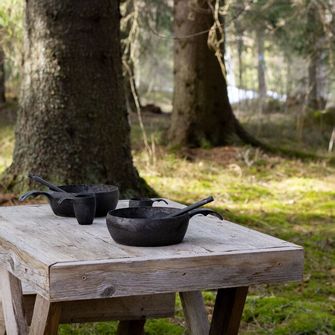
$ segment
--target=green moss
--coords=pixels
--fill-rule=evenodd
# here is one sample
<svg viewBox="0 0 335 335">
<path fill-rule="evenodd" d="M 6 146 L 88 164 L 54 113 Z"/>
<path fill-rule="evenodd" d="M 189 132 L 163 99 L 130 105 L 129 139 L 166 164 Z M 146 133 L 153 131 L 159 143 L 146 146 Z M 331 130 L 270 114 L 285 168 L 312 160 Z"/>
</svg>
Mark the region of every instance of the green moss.
<svg viewBox="0 0 335 335">
<path fill-rule="evenodd" d="M 86 324 L 68 325 L 64 325 L 60 326 L 59 335 L 93 335 L 97 334 L 106 335 L 116 335 L 117 327 L 117 322 L 102 322 L 100 323 Z M 159 335 L 163 334 L 176 335 L 180 335 L 184 334 L 184 327 L 173 322 L 167 319 L 156 319 L 152 320 L 148 320 L 145 325 L 145 335 Z"/>
<path fill-rule="evenodd" d="M 262 326 L 263 329 L 266 329 L 268 334 L 284 335 L 289 334 L 332 334 L 335 330 L 335 316 L 330 313 L 329 305 L 311 301 L 307 299 L 302 299 L 295 296 L 288 298 L 273 296 L 268 297 L 254 296 L 248 297 L 243 319 L 246 324 L 251 324 L 255 323 Z"/>
<path fill-rule="evenodd" d="M 312 334 L 319 335 L 335 335 L 335 202 L 335 168 L 324 161 L 307 161 L 271 156 L 250 148 L 233 148 L 237 152 L 231 160 L 220 160 L 220 154 L 227 155 L 225 149 L 208 149 L 203 157 L 200 151 L 191 159 L 186 155 L 168 150 L 164 147 L 156 146 L 155 162 L 149 160 L 146 152 L 139 146 L 135 147 L 134 160 L 144 180 L 161 195 L 185 203 L 190 203 L 210 195 L 214 196 L 215 202 L 209 206 L 221 213 L 227 219 L 238 223 L 298 244 L 305 248 L 304 282 L 252 287 L 247 302 L 243 318 L 241 334 L 294 335 Z M 183 334 L 183 316 L 180 300 L 177 299 L 176 315 L 174 319 L 148 321 L 146 328 L 147 334 Z M 116 322 L 73 326 L 65 325 L 61 327 L 61 334 L 115 334 Z M 10 161 L 10 154 L 13 147 L 13 129 L 0 125 L 0 143 L 7 142 L 8 146 L 0 146 L 0 157 L 7 157 Z M 166 130 L 166 119 L 162 118 L 162 127 L 155 121 L 150 121 L 148 134 L 161 133 L 158 129 Z M 215 294 L 210 291 L 203 293 L 210 312 L 215 300 Z M 141 142 L 141 133 L 133 127 L 133 143 Z"/>
</svg>

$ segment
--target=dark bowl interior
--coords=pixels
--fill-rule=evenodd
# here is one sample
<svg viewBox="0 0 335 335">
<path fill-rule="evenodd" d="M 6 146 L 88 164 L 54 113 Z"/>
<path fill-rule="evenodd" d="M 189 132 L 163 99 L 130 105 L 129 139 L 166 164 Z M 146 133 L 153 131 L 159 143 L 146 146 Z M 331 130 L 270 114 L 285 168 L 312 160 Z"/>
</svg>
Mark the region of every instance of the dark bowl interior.
<svg viewBox="0 0 335 335">
<path fill-rule="evenodd" d="M 151 207 L 147 206 L 149 207 L 136 207 L 122 208 L 111 211 L 107 214 L 114 216 L 115 217 L 130 219 L 158 219 L 160 220 L 169 215 L 176 212 L 180 211 L 180 209 L 168 207 Z"/>
<path fill-rule="evenodd" d="M 166 216 L 180 210 L 176 208 L 162 207 L 129 207 L 110 211 L 107 216 L 107 227 L 112 237 L 117 243 L 134 246 L 161 246 L 175 244 L 182 242 L 188 226 L 189 219 L 189 215 L 185 214 L 172 218 L 167 218 Z"/>
<path fill-rule="evenodd" d="M 62 185 L 58 187 L 69 193 L 75 194 L 84 192 L 86 193 L 95 194 L 96 200 L 96 210 L 95 217 L 101 217 L 106 216 L 108 211 L 116 208 L 118 202 L 119 196 L 118 186 L 110 185 L 99 184 L 91 185 L 79 184 L 77 185 Z M 53 210 L 56 215 L 68 217 L 73 217 L 75 216 L 72 204 L 70 200 L 65 200 L 59 205 L 58 200 L 51 200 L 50 203 Z M 53 192 L 58 194 L 62 192 Z"/>
<path fill-rule="evenodd" d="M 83 184 L 80 184 L 76 185 L 63 185 L 59 186 L 60 188 L 69 193 L 80 193 L 84 192 L 91 193 L 99 193 L 114 192 L 118 190 L 118 187 L 113 185 L 97 184 L 89 185 Z"/>
</svg>

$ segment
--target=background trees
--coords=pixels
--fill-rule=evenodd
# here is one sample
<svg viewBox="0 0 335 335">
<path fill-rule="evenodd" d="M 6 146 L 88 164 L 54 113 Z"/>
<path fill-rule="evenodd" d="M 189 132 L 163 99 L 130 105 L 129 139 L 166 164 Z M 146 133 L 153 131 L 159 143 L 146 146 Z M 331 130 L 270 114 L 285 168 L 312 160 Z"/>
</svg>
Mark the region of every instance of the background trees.
<svg viewBox="0 0 335 335">
<path fill-rule="evenodd" d="M 178 0 L 174 1 L 174 33 L 175 37 L 174 56 L 174 88 L 172 122 L 170 133 L 171 140 L 178 145 L 197 146 L 226 144 L 234 133 L 234 117 L 228 100 L 226 80 L 215 54 L 215 50 L 209 49 L 208 42 L 209 32 L 214 23 L 214 15 L 211 8 L 206 1 L 196 1 L 192 2 Z"/>
<path fill-rule="evenodd" d="M 170 148 L 171 140 L 166 136 L 171 123 L 174 78 L 173 71 L 174 56 L 173 0 L 121 0 L 130 5 L 128 11 L 122 11 L 122 19 L 130 24 L 122 37 L 131 47 L 131 55 L 124 52 L 125 59 L 133 63 L 134 81 L 143 105 L 154 102 L 165 113 L 157 114 L 141 111 L 148 145 L 143 145 L 143 136 L 135 113 L 127 114 L 131 124 L 132 154 L 135 164 L 147 182 L 163 196 L 188 204 L 210 194 L 216 198 L 215 207 L 227 219 L 303 245 L 306 252 L 305 281 L 299 285 L 291 284 L 284 289 L 273 286 L 253 289 L 245 311 L 241 334 L 254 335 L 263 333 L 288 335 L 309 334 L 334 334 L 334 328 L 334 205 L 335 173 L 333 152 L 328 153 L 329 141 L 335 122 L 334 52 L 335 42 L 335 5 L 333 0 L 232 0 L 220 5 L 219 14 L 225 33 L 225 62 L 227 74 L 224 78 L 203 35 L 200 49 L 182 34 L 176 41 L 176 47 L 199 51 L 202 55 L 180 51 L 187 62 L 176 56 L 177 67 L 193 73 L 199 58 L 209 61 L 206 67 L 200 63 L 198 72 L 206 74 L 192 82 L 195 94 L 182 85 L 175 95 L 181 104 L 188 103 L 197 107 L 197 101 L 211 103 L 202 93 L 208 94 L 208 87 L 217 85 L 221 87 L 214 100 L 221 104 L 227 92 L 236 116 L 243 126 L 235 120 L 234 132 L 250 141 L 245 129 L 275 147 L 283 147 L 288 155 L 294 154 L 301 159 L 289 159 L 241 145 L 234 140 L 233 145 L 211 148 L 229 133 L 218 115 L 201 115 L 203 122 L 196 124 L 198 131 L 193 133 L 200 148 Z M 56 182 L 93 181 L 120 183 L 122 190 L 138 189 L 138 177 L 130 158 L 129 129 L 126 118 L 122 84 L 113 76 L 121 74 L 116 22 L 119 18 L 114 1 L 45 1 L 29 0 L 31 32 L 31 43 L 26 44 L 28 54 L 40 55 L 24 65 L 26 73 L 22 76 L 22 17 L 24 0 L 0 0 L 0 45 L 4 48 L 7 102 L 0 106 L 0 173 L 11 164 L 19 83 L 23 80 L 22 109 L 19 113 L 17 146 L 9 180 L 19 188 L 26 185 L 19 183 L 31 166 Z M 179 313 L 176 319 L 148 321 L 147 334 L 184 334 L 182 317 Z M 62 334 L 115 334 L 116 325 L 104 324 L 64 326 Z M 178 16 L 180 27 L 196 30 L 190 25 L 201 16 L 192 17 L 189 8 L 199 7 L 200 0 L 180 0 L 179 4 L 191 17 Z M 258 53 L 263 54 L 266 62 L 263 73 L 266 84 L 266 98 L 259 99 Z M 317 81 L 318 108 L 308 101 L 309 88 Z M 0 205 L 17 204 L 17 194 L 0 194 Z M 309 76 L 310 58 L 317 51 L 318 55 L 314 75 Z M 213 292 L 206 292 L 207 309 L 212 310 Z M 259 52 L 256 30 L 261 31 L 264 49 Z M 35 31 L 37 15 L 42 25 L 49 28 Z M 212 124 L 215 138 L 207 137 L 208 124 Z M 195 113 L 191 108 L 188 112 L 193 118 Z M 40 10 L 35 10 L 36 3 L 41 4 Z M 204 77 L 215 80 L 204 83 Z M 264 108 L 260 114 L 260 99 Z M 220 134 L 219 123 L 225 131 Z M 73 30 L 67 29 L 70 20 Z M 26 80 L 33 77 L 32 85 Z M 129 38 L 131 28 L 135 33 Z"/>
<path fill-rule="evenodd" d="M 0 44 L 0 104 L 5 103 L 5 66 L 4 68 L 5 57 L 3 49 Z"/>
</svg>

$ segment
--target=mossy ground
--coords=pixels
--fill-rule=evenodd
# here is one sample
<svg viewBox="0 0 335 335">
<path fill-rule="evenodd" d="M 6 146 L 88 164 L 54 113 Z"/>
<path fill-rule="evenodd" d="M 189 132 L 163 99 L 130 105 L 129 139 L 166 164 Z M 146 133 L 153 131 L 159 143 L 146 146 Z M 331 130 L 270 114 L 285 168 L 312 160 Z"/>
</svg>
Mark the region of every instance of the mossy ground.
<svg viewBox="0 0 335 335">
<path fill-rule="evenodd" d="M 150 156 L 142 147 L 141 133 L 134 120 L 133 127 L 134 159 L 142 177 L 161 195 L 185 203 L 189 203 L 212 194 L 216 201 L 211 205 L 227 219 L 258 230 L 301 245 L 305 248 L 304 282 L 252 287 L 249 294 L 243 316 L 240 334 L 309 335 L 324 335 L 335 334 L 335 168 L 322 161 L 288 159 L 268 155 L 258 150 L 245 147 L 235 147 L 189 150 L 177 153 L 167 150 L 164 132 L 170 120 L 165 116 L 150 116 L 145 118 L 150 133 L 156 142 L 154 154 Z M 173 319 L 148 321 L 146 327 L 146 334 L 184 334 L 184 323 L 179 301 L 177 307 L 177 316 Z M 116 323 L 97 323 L 97 324 L 70 326 L 66 325 L 61 327 L 61 334 L 115 334 Z M 13 128 L 7 123 L 1 123 L 0 128 L 0 171 L 9 164 L 13 141 Z M 212 310 L 215 296 L 213 292 L 204 292 L 208 311 Z"/>
</svg>

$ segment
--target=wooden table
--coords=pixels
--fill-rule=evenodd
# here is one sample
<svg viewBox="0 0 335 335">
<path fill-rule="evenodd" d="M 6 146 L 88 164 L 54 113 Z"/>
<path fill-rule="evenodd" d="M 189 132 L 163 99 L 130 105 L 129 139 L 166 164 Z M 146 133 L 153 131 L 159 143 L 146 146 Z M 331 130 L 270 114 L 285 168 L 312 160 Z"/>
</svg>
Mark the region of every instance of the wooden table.
<svg viewBox="0 0 335 335">
<path fill-rule="evenodd" d="M 123 246 L 115 243 L 108 233 L 104 218 L 96 219 L 91 226 L 79 226 L 75 219 L 57 217 L 53 215 L 48 205 L 32 205 L 0 208 L 0 237 L 2 301 L 7 334 L 56 334 L 60 322 L 83 322 L 117 318 L 123 320 L 119 325 L 119 334 L 143 334 L 144 318 L 172 315 L 175 291 L 180 293 L 186 321 L 191 334 L 237 334 L 248 287 L 255 284 L 276 283 L 302 279 L 303 269 L 303 248 L 293 244 L 227 221 L 221 221 L 214 217 L 195 216 L 191 221 L 183 243 L 172 246 L 148 248 Z M 200 291 L 208 289 L 218 289 L 212 321 L 210 326 Z M 29 285 L 36 294 L 36 299 L 22 294 L 21 282 Z M 129 202 L 121 200 L 118 207 L 126 207 Z M 169 201 L 169 206 L 182 206 Z"/>
</svg>

